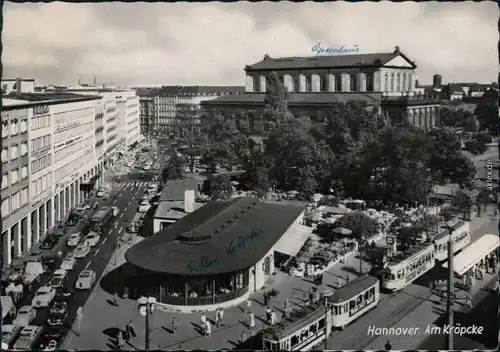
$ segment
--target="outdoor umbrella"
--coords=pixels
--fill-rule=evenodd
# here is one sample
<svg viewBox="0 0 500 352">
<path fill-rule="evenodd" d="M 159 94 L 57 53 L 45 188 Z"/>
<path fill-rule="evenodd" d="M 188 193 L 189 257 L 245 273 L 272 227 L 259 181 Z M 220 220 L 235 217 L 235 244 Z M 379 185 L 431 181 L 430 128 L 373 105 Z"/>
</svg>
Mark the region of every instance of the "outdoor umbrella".
<svg viewBox="0 0 500 352">
<path fill-rule="evenodd" d="M 344 235 L 348 235 L 352 234 L 352 231 L 349 229 L 341 227 L 334 229 L 333 232 L 339 234 Z"/>
<path fill-rule="evenodd" d="M 335 223 L 338 219 L 339 218 L 330 217 L 328 218 L 326 218 L 321 221 L 325 224 L 329 224 L 330 225 Z"/>
<path fill-rule="evenodd" d="M 316 212 L 311 212 L 313 213 L 309 213 L 307 217 L 308 219 L 314 222 L 318 222 L 322 220 L 323 218 L 321 214 Z"/>
<path fill-rule="evenodd" d="M 299 193 L 299 192 L 295 190 L 290 190 L 292 191 L 288 191 L 287 194 L 294 195 L 300 194 Z"/>
<path fill-rule="evenodd" d="M 239 185 L 239 182 L 237 181 L 233 181 L 231 182 L 233 186 L 235 186 Z"/>
<path fill-rule="evenodd" d="M 317 194 L 313 194 L 313 201 L 316 202 L 317 202 L 323 198 L 323 195 L 319 193 L 315 193 Z"/>
</svg>

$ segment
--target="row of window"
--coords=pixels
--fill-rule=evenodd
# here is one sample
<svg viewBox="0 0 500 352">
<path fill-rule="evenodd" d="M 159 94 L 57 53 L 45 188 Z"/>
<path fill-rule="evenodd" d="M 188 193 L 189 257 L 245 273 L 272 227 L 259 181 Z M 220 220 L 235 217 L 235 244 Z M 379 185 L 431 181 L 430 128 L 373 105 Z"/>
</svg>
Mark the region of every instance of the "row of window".
<svg viewBox="0 0 500 352">
<path fill-rule="evenodd" d="M 94 156 L 93 149 L 91 149 L 81 157 L 65 165 L 57 170 L 54 174 L 54 182 L 57 182 L 68 175 L 75 171 L 83 168 L 86 164 L 90 164 L 93 160 Z"/>
<path fill-rule="evenodd" d="M 38 150 L 46 147 L 51 145 L 51 135 L 49 134 L 34 139 L 31 141 L 32 147 L 32 152 L 34 152 Z"/>
<path fill-rule="evenodd" d="M 56 132 L 54 136 L 54 143 L 71 138 L 75 136 L 80 135 L 93 130 L 94 128 L 94 122 L 89 122 L 82 124 L 75 122 L 74 124 L 65 126 L 61 129 Z"/>
<path fill-rule="evenodd" d="M 28 128 L 28 126 L 27 119 L 21 120 L 19 124 L 19 121 L 14 119 L 10 121 L 10 129 L 9 127 L 9 123 L 8 121 L 4 121 L 2 125 L 2 138 L 6 138 L 10 136 L 14 136 L 18 134 L 19 132 L 22 133 L 26 133 Z"/>
<path fill-rule="evenodd" d="M 57 125 L 76 120 L 82 121 L 81 120 L 87 117 L 94 117 L 94 108 L 92 107 L 85 107 L 87 108 L 82 108 L 70 110 L 59 112 L 54 114 L 55 121 L 55 125 Z"/>
<path fill-rule="evenodd" d="M 459 242 L 461 242 L 469 236 L 469 234 L 468 232 L 465 232 L 461 233 L 453 239 L 453 243 L 455 244 Z M 448 249 L 448 242 L 445 242 L 447 243 L 436 245 L 435 244 L 436 250 L 436 251 L 440 252 L 447 251 Z"/>
<path fill-rule="evenodd" d="M 9 159 L 8 147 L 4 147 L 2 150 L 1 159 L 2 157 L 2 163 L 6 163 L 9 161 L 14 160 L 21 156 L 27 155 L 28 151 L 28 146 L 27 142 L 22 142 L 20 145 L 20 156 L 19 153 L 19 146 L 18 144 L 10 146 L 10 157 Z"/>
<path fill-rule="evenodd" d="M 42 116 L 37 116 L 32 118 L 30 121 L 30 128 L 31 130 L 35 130 L 51 126 L 51 115 L 40 115 Z"/>
<path fill-rule="evenodd" d="M 53 155 L 49 154 L 31 162 L 31 174 L 33 174 L 51 165 L 52 163 L 52 156 Z"/>
<path fill-rule="evenodd" d="M 55 162 L 57 162 L 71 155 L 76 153 L 80 150 L 84 149 L 87 147 L 92 145 L 94 141 L 94 136 L 92 136 L 76 142 L 72 144 L 68 145 L 61 149 L 55 152 L 54 153 L 54 158 Z"/>
<path fill-rule="evenodd" d="M 387 73 L 385 75 L 385 91 L 399 92 L 401 91 L 412 90 L 412 78 L 411 74 L 401 73 L 397 73 L 392 72 L 391 74 Z M 390 86 L 389 84 L 390 81 Z M 407 84 L 408 81 L 408 86 Z"/>
<path fill-rule="evenodd" d="M 31 184 L 32 190 L 31 188 L 32 193 L 32 197 L 35 197 L 39 195 L 45 191 L 52 186 L 52 174 L 50 173 L 48 174 L 43 176 L 32 182 Z"/>
<path fill-rule="evenodd" d="M 2 218 L 4 218 L 16 211 L 23 206 L 28 203 L 28 186 L 20 191 L 15 193 L 9 198 L 3 199 L 1 207 L 2 214 Z"/>
<path fill-rule="evenodd" d="M 10 183 L 9 185 L 9 180 L 8 173 L 2 175 L 2 189 L 8 188 L 7 187 L 15 184 L 20 180 L 22 180 L 28 177 L 28 166 L 26 165 L 16 169 L 15 170 L 11 170 L 10 175 L 11 175 L 10 179 Z"/>
<path fill-rule="evenodd" d="M 365 302 L 370 300 L 374 297 L 376 293 L 375 291 L 375 287 L 373 287 L 363 293 L 359 294 L 358 296 L 354 297 L 348 302 L 333 305 L 333 315 L 340 315 L 348 312 L 354 310 L 358 306 L 362 305 L 364 301 Z"/>
<path fill-rule="evenodd" d="M 434 254 L 435 253 L 431 252 L 419 258 L 413 262 L 409 264 L 406 268 L 402 269 L 397 272 L 397 279 L 401 279 L 406 276 L 411 274 L 411 273 L 427 263 L 434 261 Z"/>
</svg>

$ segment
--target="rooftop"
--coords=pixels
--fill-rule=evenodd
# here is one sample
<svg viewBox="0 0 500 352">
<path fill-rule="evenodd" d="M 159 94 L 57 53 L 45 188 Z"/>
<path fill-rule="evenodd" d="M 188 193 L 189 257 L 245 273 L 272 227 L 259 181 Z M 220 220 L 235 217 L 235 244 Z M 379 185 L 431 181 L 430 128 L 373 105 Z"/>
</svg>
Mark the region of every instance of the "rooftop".
<svg viewBox="0 0 500 352">
<path fill-rule="evenodd" d="M 251 65 L 246 66 L 245 71 L 276 70 L 318 68 L 372 67 L 374 68 L 381 67 L 400 55 L 416 69 L 416 65 L 401 52 L 396 51 L 391 53 L 358 54 L 350 55 L 322 55 L 306 57 L 288 57 L 272 58 L 266 55 L 263 60 Z"/>
<path fill-rule="evenodd" d="M 287 204 L 244 197 L 221 202 L 212 202 L 191 213 L 152 236 L 135 245 L 125 253 L 125 257 L 128 262 L 136 266 L 147 270 L 178 275 L 208 275 L 235 271 L 253 266 L 272 248 L 303 211 L 306 204 Z M 212 264 L 198 272 L 190 268 L 190 264 L 200 265 L 208 261 Z"/>
<path fill-rule="evenodd" d="M 432 244 L 428 243 L 421 243 L 423 244 L 418 244 L 412 247 L 405 251 L 400 253 L 396 256 L 390 259 L 389 264 L 389 265 L 393 266 L 398 264 L 414 256 L 427 249 L 431 250 L 435 247 Z"/>
<path fill-rule="evenodd" d="M 199 196 L 198 187 L 198 181 L 191 179 L 180 179 L 178 180 L 173 180 L 167 181 L 161 194 L 159 198 L 159 202 L 172 201 L 184 201 L 185 193 L 183 193 L 187 190 L 195 190 L 195 198 Z"/>
<path fill-rule="evenodd" d="M 340 103 L 346 103 L 350 101 L 358 101 L 370 104 L 380 103 L 382 99 L 381 93 L 342 92 L 313 92 L 309 93 L 290 93 L 287 101 L 289 106 L 309 104 L 318 105 L 324 105 Z M 266 93 L 245 93 L 247 94 L 235 95 L 227 95 L 211 100 L 201 102 L 202 106 L 218 105 L 222 104 L 226 105 L 235 104 L 241 104 L 264 105 Z"/>
<path fill-rule="evenodd" d="M 169 219 L 180 219 L 184 217 L 190 213 L 184 212 L 184 201 L 165 201 L 159 203 L 154 215 L 154 218 Z M 204 203 L 200 203 L 194 202 L 194 209 L 196 210 L 200 208 L 206 204 Z"/>
<path fill-rule="evenodd" d="M 11 101 L 15 100 L 23 102 L 16 105 L 22 104 L 37 103 L 59 102 L 70 101 L 83 101 L 97 99 L 102 99 L 99 96 L 83 95 L 71 93 L 47 92 L 42 92 L 40 93 L 13 93 L 6 95 L 4 95 L 3 100 L 7 99 Z"/>
<path fill-rule="evenodd" d="M 150 97 L 166 95 L 171 95 L 175 96 L 180 95 L 192 95 L 215 94 L 236 94 L 245 92 L 245 87 L 241 86 L 164 86 L 160 88 L 137 88 L 136 91 L 137 95 L 141 97 Z"/>
</svg>

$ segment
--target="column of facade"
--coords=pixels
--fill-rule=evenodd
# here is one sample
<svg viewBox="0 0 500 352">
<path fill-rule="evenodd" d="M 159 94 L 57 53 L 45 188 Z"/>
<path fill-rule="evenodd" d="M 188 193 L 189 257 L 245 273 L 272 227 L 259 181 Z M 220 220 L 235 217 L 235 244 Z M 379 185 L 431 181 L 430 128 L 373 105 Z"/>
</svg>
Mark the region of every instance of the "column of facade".
<svg viewBox="0 0 500 352">
<path fill-rule="evenodd" d="M 15 257 L 19 257 L 22 253 L 21 242 L 21 234 L 22 236 L 21 229 L 21 220 L 20 220 L 12 227 L 14 230 L 14 255 Z"/>
<path fill-rule="evenodd" d="M 293 85 L 292 80 L 292 76 L 288 74 L 283 75 L 284 87 L 286 87 L 289 93 L 293 91 L 292 86 Z"/>
<path fill-rule="evenodd" d="M 361 92 L 366 92 L 366 74 L 362 72 L 360 72 L 357 77 L 358 83 L 358 90 Z"/>
<path fill-rule="evenodd" d="M 299 76 L 299 92 L 305 92 L 306 90 L 306 79 L 305 75 L 301 74 Z"/>
<path fill-rule="evenodd" d="M 25 220 L 26 225 L 24 229 L 26 231 L 23 234 L 24 242 L 23 240 L 24 246 L 23 251 L 26 252 L 31 248 L 32 244 L 32 240 L 31 223 L 31 215 L 30 213 L 21 221 Z"/>
<path fill-rule="evenodd" d="M 42 235 L 46 233 L 48 229 L 53 227 L 55 222 L 54 219 L 54 215 L 53 200 L 49 200 L 40 207 L 40 211 L 39 213 L 41 221 L 40 222 L 40 235 Z"/>
<path fill-rule="evenodd" d="M 64 217 L 65 201 L 64 192 L 64 188 L 59 194 L 59 220 L 62 220 Z"/>
<path fill-rule="evenodd" d="M 32 239 L 32 243 L 36 243 L 39 241 L 40 231 L 40 208 L 38 208 L 31 212 L 32 222 L 31 235 Z"/>
<path fill-rule="evenodd" d="M 246 77 L 246 84 L 245 91 L 248 92 L 254 92 L 254 80 L 252 76 L 248 75 Z"/>
<path fill-rule="evenodd" d="M 312 87 L 312 92 L 320 92 L 320 76 L 317 74 L 313 74 L 311 78 L 312 82 L 311 83 Z"/>
<path fill-rule="evenodd" d="M 373 84 L 374 92 L 379 92 L 383 91 L 382 86 L 382 75 L 380 70 L 378 70 L 373 73 Z"/>
<path fill-rule="evenodd" d="M 258 82 L 260 86 L 259 88 L 261 93 L 265 93 L 266 91 L 266 77 L 261 75 L 262 76 L 258 76 Z"/>
<path fill-rule="evenodd" d="M 335 90 L 335 75 L 331 73 L 329 73 L 328 76 L 328 92 L 334 92 Z"/>
<path fill-rule="evenodd" d="M 3 267 L 7 267 L 11 262 L 12 261 L 11 254 L 11 250 L 10 250 L 12 238 L 11 240 L 11 228 L 10 228 L 8 229 L 2 233 L 3 249 Z"/>
<path fill-rule="evenodd" d="M 342 85 L 341 83 L 342 92 L 349 92 L 350 90 L 350 75 L 347 73 L 342 73 L 341 75 L 341 79 Z"/>
</svg>

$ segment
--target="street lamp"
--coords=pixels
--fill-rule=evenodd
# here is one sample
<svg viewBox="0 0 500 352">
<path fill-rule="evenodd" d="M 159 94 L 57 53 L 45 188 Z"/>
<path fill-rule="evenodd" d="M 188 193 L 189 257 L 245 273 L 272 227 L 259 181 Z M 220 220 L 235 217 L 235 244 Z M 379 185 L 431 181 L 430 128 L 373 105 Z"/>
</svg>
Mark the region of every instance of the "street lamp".
<svg viewBox="0 0 500 352">
<path fill-rule="evenodd" d="M 137 301 L 139 305 L 139 311 L 141 315 L 145 317 L 145 350 L 149 350 L 150 348 L 150 339 L 149 332 L 150 334 L 149 321 L 149 317 L 154 311 L 154 307 L 156 302 L 156 298 L 152 297 L 140 297 Z"/>
</svg>

